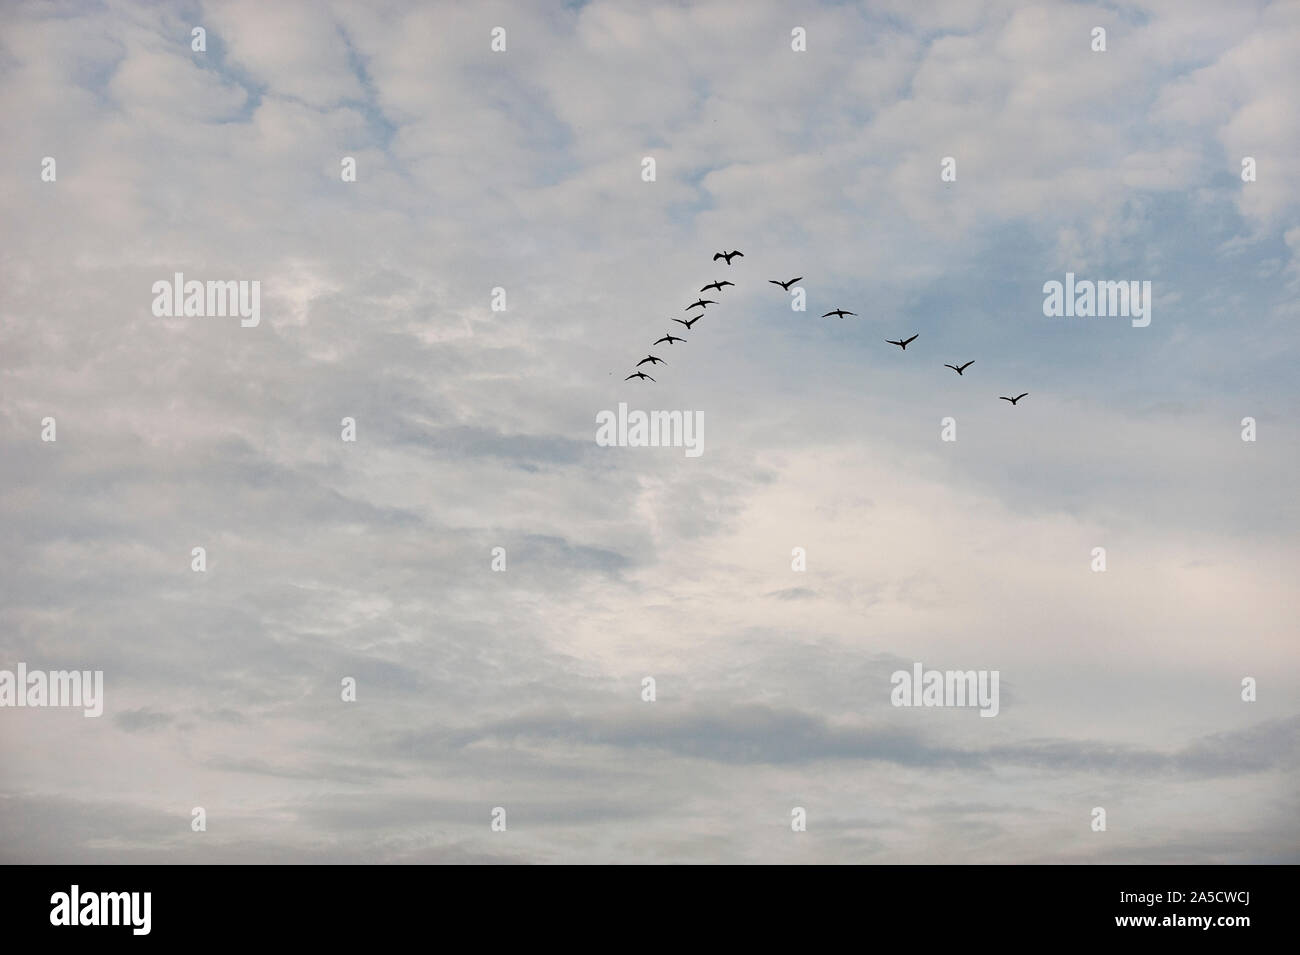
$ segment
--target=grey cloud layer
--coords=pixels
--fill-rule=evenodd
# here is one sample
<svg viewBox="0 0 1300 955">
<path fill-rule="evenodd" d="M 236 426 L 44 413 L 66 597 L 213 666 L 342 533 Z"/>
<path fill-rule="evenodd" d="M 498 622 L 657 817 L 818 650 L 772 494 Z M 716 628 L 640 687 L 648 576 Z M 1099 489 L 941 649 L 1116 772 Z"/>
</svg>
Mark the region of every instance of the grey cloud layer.
<svg viewBox="0 0 1300 955">
<path fill-rule="evenodd" d="M 1297 856 L 1296 464 L 1295 295 L 1300 278 L 1300 118 L 1287 99 L 1299 82 L 1300 23 L 1294 3 L 1146 2 L 1119 12 L 1090 4 L 898 3 L 862 5 L 703 4 L 280 4 L 12 6 L 0 43 L 0 202 L 11 239 L 0 262 L 0 664 L 105 669 L 106 719 L 46 711 L 0 712 L 0 859 L 7 861 L 1294 861 Z M 889 673 L 912 663 L 1003 671 L 1000 717 L 889 708 Z M 1045 320 L 1040 286 L 1064 273 L 1154 281 L 1153 325 Z M 150 283 L 173 274 L 261 280 L 263 324 L 152 317 Z M 706 454 L 595 446 L 595 414 L 623 402 L 706 414 Z M 740 283 L 670 354 L 654 391 L 630 389 L 625 368 L 707 281 Z M 810 310 L 794 314 L 767 279 L 805 274 Z M 809 806 L 811 830 L 791 844 L 790 806 Z M 1094 804 L 1118 820 L 1105 835 L 1087 830 Z M 493 805 L 509 807 L 509 834 L 487 831 Z M 942 416 L 959 418 L 957 445 L 937 441 Z M 843 324 L 811 318 L 839 305 L 862 315 Z M 747 252 L 729 271 L 709 257 L 723 246 Z M 1087 50 L 1091 26 L 1108 26 L 1108 53 Z M 1259 182 L 1240 183 L 1240 156 L 1259 158 Z M 939 183 L 939 158 L 957 157 L 958 183 Z M 905 360 L 881 340 L 918 332 Z M 190 833 L 190 808 L 208 808 L 210 832 Z M 1238 440 L 1243 415 L 1259 419 L 1259 443 Z M 1259 702 L 1239 702 L 1245 675 L 1260 678 Z M 1108 574 L 1087 570 L 1096 545 L 1109 548 Z M 807 27 L 810 52 L 789 51 L 792 26 Z M 57 444 L 37 440 L 44 415 L 58 418 Z M 208 573 L 189 571 L 191 547 L 208 548 Z M 358 182 L 339 182 L 340 157 L 357 158 Z M 659 702 L 638 701 L 643 676 L 657 677 Z M 487 50 L 495 25 L 508 28 L 508 53 Z M 58 183 L 39 182 L 44 155 L 58 158 Z M 208 29 L 208 54 L 188 48 L 195 24 Z M 358 420 L 356 445 L 338 440 L 343 416 Z M 358 702 L 339 702 L 342 677 L 357 678 Z M 808 573 L 790 572 L 794 546 L 808 549 Z M 1033 393 L 1011 416 L 997 394 Z M 645 155 L 657 158 L 658 182 L 639 181 Z M 508 571 L 489 570 L 494 546 L 508 549 Z M 507 288 L 508 311 L 487 307 L 495 286 Z M 941 365 L 976 359 L 960 380 Z"/>
</svg>

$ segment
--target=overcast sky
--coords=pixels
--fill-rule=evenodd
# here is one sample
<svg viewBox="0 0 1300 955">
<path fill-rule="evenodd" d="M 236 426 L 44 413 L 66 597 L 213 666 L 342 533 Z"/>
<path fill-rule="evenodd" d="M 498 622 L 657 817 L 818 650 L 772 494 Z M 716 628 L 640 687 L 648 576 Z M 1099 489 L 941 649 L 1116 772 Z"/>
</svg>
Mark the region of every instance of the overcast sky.
<svg viewBox="0 0 1300 955">
<path fill-rule="evenodd" d="M 0 709 L 0 862 L 1300 862 L 1300 653 L 1297 649 L 1300 254 L 1300 4 L 1167 0 L 1114 4 L 897 3 L 225 4 L 34 3 L 5 5 L 0 46 L 0 668 L 104 670 L 104 717 L 67 709 Z M 890 673 L 913 666 L 1000 671 L 1001 712 L 890 706 Z M 261 281 L 261 320 L 154 317 L 152 283 L 173 276 Z M 1077 277 L 1152 282 L 1152 320 L 1044 317 L 1043 282 Z M 705 451 L 597 446 L 595 417 L 619 406 L 701 412 Z M 670 323 L 715 278 L 733 281 L 689 333 Z M 689 341 L 665 347 L 653 382 L 622 380 L 671 325 Z M 807 312 L 767 280 L 801 276 Z M 790 831 L 794 806 L 807 808 L 808 832 Z M 507 832 L 490 830 L 492 807 L 507 808 Z M 920 333 L 905 353 L 883 341 Z"/>
</svg>

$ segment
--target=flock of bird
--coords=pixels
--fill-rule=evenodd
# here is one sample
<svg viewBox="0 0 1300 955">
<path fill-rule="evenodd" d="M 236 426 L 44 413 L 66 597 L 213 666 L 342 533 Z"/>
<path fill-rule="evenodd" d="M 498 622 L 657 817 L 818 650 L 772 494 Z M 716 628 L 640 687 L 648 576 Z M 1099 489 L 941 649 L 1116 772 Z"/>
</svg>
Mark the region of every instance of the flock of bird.
<svg viewBox="0 0 1300 955">
<path fill-rule="evenodd" d="M 719 304 L 716 300 L 701 298 L 686 307 L 684 311 L 689 312 L 693 309 L 700 308 L 700 312 L 685 319 L 675 318 L 671 321 L 684 325 L 688 331 L 703 317 L 709 305 Z M 733 258 L 744 257 L 743 251 L 734 250 L 729 252 L 718 252 L 713 257 L 713 261 L 724 260 L 729 267 Z M 732 281 L 715 281 L 700 289 L 700 294 L 714 290 L 720 294 L 725 287 L 736 285 Z M 673 335 L 670 331 L 653 343 L 651 347 L 661 344 L 670 345 L 687 340 Z M 920 336 L 916 332 L 908 338 L 884 341 L 889 344 L 897 345 L 903 351 Z M 652 366 L 668 363 L 651 353 L 636 363 L 636 369 L 649 362 Z M 797 282 L 803 280 L 801 276 L 784 281 L 768 280 L 770 284 L 777 285 L 787 292 Z M 837 308 L 824 314 L 823 318 L 835 316 L 841 319 L 847 316 L 856 317 L 857 313 Z M 944 367 L 952 369 L 960 376 L 973 364 L 973 359 L 958 365 L 945 363 Z M 657 380 L 644 372 L 637 369 L 624 380 Z M 1014 406 L 1023 398 L 1027 396 L 1027 392 L 1014 397 L 999 396 L 1000 400 L 1005 400 Z"/>
</svg>

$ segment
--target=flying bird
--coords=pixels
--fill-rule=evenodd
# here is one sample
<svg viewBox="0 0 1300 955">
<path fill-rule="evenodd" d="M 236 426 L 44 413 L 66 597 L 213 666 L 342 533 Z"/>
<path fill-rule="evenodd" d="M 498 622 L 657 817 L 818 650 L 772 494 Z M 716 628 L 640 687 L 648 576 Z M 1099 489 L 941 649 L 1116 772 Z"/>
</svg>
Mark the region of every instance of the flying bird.
<svg viewBox="0 0 1300 955">
<path fill-rule="evenodd" d="M 706 291 L 711 289 L 715 289 L 720 292 L 724 286 L 734 286 L 735 283 L 728 281 L 715 281 L 713 284 L 707 285 L 700 290 L 701 292 Z"/>
<path fill-rule="evenodd" d="M 703 317 L 703 313 L 694 317 L 689 320 L 673 319 L 673 321 L 684 324 L 689 330 L 693 324 Z"/>
<path fill-rule="evenodd" d="M 886 342 L 897 345 L 905 351 L 907 345 L 913 341 L 918 337 L 919 333 L 918 333 L 905 340 L 886 340 Z"/>
<path fill-rule="evenodd" d="M 648 355 L 647 357 L 638 362 L 636 368 L 648 362 L 653 364 L 666 363 L 665 361 L 652 355 Z"/>
<path fill-rule="evenodd" d="M 856 313 L 849 312 L 841 309 L 837 309 L 824 314 L 823 317 L 837 316 L 842 319 L 846 315 L 851 315 L 856 316 Z"/>
<path fill-rule="evenodd" d="M 679 337 L 675 337 L 670 333 L 654 342 L 653 344 L 657 344 L 666 342 L 671 345 L 675 342 L 685 342 L 686 340 Z"/>
<path fill-rule="evenodd" d="M 797 277 L 786 282 L 782 282 L 778 280 L 768 280 L 770 284 L 775 284 L 781 286 L 785 291 L 789 291 L 790 287 L 796 282 L 800 281 L 804 277 Z"/>
<path fill-rule="evenodd" d="M 1010 398 L 1005 396 L 998 396 L 1003 400 L 1008 401 L 1014 405 L 1021 399 L 1029 393 L 1023 393 L 1014 398 Z"/>
<path fill-rule="evenodd" d="M 713 260 L 724 259 L 729 266 L 733 257 L 744 257 L 742 252 L 734 250 L 730 252 L 719 252 L 714 255 Z"/>
<path fill-rule="evenodd" d="M 634 378 L 644 379 L 654 381 L 656 380 L 651 377 L 643 372 L 636 372 L 633 374 L 626 377 L 624 381 Z"/>
<path fill-rule="evenodd" d="M 688 311 L 692 308 L 697 307 L 707 308 L 707 304 L 716 304 L 716 301 L 699 299 L 698 301 L 687 306 L 684 310 Z"/>
<path fill-rule="evenodd" d="M 957 365 L 947 364 L 943 365 L 952 369 L 961 375 L 965 372 L 963 371 L 973 363 L 973 359 L 959 366 Z"/>
</svg>

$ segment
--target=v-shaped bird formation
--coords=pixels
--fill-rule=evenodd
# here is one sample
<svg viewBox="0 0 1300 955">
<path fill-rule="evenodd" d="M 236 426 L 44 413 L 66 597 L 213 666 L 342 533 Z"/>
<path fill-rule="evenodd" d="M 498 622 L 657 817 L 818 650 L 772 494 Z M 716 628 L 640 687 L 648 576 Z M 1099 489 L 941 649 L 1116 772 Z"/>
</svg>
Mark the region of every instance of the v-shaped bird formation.
<svg viewBox="0 0 1300 955">
<path fill-rule="evenodd" d="M 670 320 L 684 326 L 689 330 L 704 316 L 708 306 L 718 304 L 718 300 L 700 298 L 682 310 L 688 312 L 697 308 L 702 310 L 686 319 L 674 318 Z M 737 250 L 717 252 L 713 257 L 714 263 L 722 259 L 729 268 L 734 258 L 744 258 L 744 252 Z M 700 294 L 712 291 L 721 294 L 725 287 L 735 287 L 736 283 L 726 280 L 716 280 L 700 289 Z M 918 339 L 920 333 L 913 333 L 909 338 L 886 339 L 885 343 L 895 345 L 905 352 L 908 346 Z M 836 317 L 842 320 L 846 317 L 857 317 L 857 313 L 838 307 L 823 314 L 822 318 Z M 803 275 L 787 280 L 768 280 L 769 284 L 779 286 L 783 291 L 788 292 L 795 283 L 802 281 Z M 667 363 L 663 358 L 650 354 L 636 363 L 636 368 L 648 363 L 654 366 Z M 670 344 L 687 341 L 669 332 L 651 345 Z M 961 364 L 943 364 L 963 377 L 965 370 L 974 364 L 974 360 L 968 360 Z M 657 380 L 638 369 L 623 380 L 635 379 L 651 381 Z M 997 396 L 1013 406 L 1028 395 L 1027 391 L 1015 397 Z"/>
</svg>

